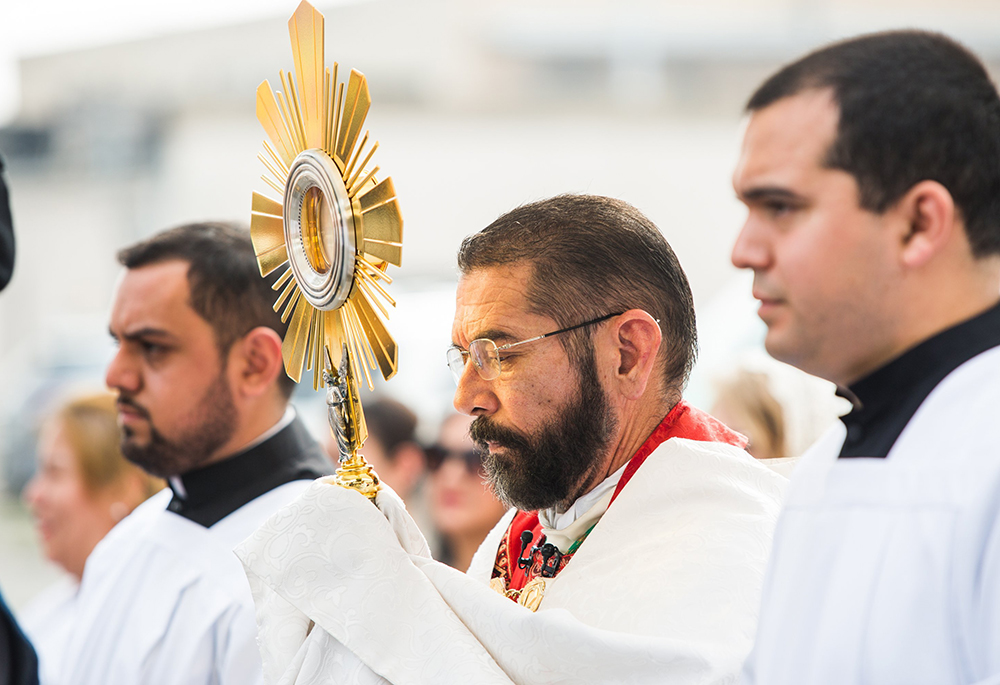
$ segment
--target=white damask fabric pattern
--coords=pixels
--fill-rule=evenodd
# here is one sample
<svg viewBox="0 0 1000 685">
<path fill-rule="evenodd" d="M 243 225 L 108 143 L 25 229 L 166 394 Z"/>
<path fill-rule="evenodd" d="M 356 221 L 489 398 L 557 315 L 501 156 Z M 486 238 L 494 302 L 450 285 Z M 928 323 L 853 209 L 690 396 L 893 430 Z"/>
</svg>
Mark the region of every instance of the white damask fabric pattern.
<svg viewBox="0 0 1000 685">
<path fill-rule="evenodd" d="M 686 685 L 734 682 L 753 639 L 762 577 L 786 480 L 733 446 L 674 438 L 659 446 L 629 482 L 562 573 L 551 581 L 538 613 L 532 613 L 488 588 L 494 555 L 510 514 L 488 536 L 466 575 L 430 559 L 426 544 L 396 495 L 387 489 L 379 494 L 376 508 L 358 494 L 318 480 L 296 501 L 272 517 L 236 550 L 247 571 L 255 601 L 266 684 L 305 685 L 388 682 L 397 685 L 464 683 L 649 683 Z"/>
</svg>

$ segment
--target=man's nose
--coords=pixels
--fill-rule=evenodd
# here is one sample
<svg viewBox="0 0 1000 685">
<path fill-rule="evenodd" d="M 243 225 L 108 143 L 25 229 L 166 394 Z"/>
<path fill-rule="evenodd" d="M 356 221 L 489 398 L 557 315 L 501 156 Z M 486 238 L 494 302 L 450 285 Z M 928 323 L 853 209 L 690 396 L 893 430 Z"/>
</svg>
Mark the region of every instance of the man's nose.
<svg viewBox="0 0 1000 685">
<path fill-rule="evenodd" d="M 106 373 L 105 383 L 109 388 L 121 391 L 134 392 L 139 391 L 140 381 L 140 374 L 127 353 L 123 349 L 119 348 L 109 364 Z"/>
<path fill-rule="evenodd" d="M 744 224 L 734 244 L 731 255 L 731 261 L 737 268 L 746 268 L 755 270 L 766 269 L 770 260 L 770 251 L 763 238 L 759 229 L 751 217 Z"/>
<path fill-rule="evenodd" d="M 458 383 L 453 402 L 455 408 L 461 413 L 472 416 L 488 415 L 496 412 L 499 407 L 499 400 L 493 391 L 492 384 L 496 381 L 486 381 L 479 374 L 473 362 L 469 360 L 466 364 Z"/>
</svg>

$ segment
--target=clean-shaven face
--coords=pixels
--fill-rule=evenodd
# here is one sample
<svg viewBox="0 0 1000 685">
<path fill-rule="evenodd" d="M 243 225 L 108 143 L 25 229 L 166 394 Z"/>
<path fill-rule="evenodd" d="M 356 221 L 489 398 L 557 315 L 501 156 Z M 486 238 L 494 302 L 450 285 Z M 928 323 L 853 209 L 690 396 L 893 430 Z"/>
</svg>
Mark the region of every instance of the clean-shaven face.
<svg viewBox="0 0 1000 685">
<path fill-rule="evenodd" d="M 900 275 L 893 255 L 892 232 L 884 229 L 882 217 L 860 207 L 857 182 L 848 172 L 824 166 L 823 161 L 836 136 L 839 110 L 828 90 L 811 90 L 779 100 L 751 115 L 733 182 L 738 197 L 748 208 L 747 218 L 733 249 L 732 260 L 735 266 L 754 270 L 753 296 L 760 301 L 759 316 L 767 324 L 766 349 L 776 358 L 837 383 L 856 381 L 859 373 L 870 369 L 873 359 L 881 358 L 887 345 L 884 293 Z"/>
</svg>

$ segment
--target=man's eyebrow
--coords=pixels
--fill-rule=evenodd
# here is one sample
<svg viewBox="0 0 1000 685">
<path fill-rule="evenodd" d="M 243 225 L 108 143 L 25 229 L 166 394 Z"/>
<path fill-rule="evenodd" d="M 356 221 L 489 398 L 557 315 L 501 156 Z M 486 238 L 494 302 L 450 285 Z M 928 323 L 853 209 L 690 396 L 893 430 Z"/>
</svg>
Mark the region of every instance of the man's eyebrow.
<svg viewBox="0 0 1000 685">
<path fill-rule="evenodd" d="M 499 329 L 490 329 L 479 332 L 475 338 L 485 338 L 495 341 L 493 342 L 504 341 L 510 341 L 515 340 L 515 336 L 509 332 Z"/>
<path fill-rule="evenodd" d="M 744 202 L 758 202 L 772 200 L 780 200 L 794 202 L 801 202 L 804 197 L 786 188 L 775 186 L 754 187 L 742 192 L 737 191 L 737 197 Z"/>
<path fill-rule="evenodd" d="M 482 338 L 486 338 L 497 342 L 515 341 L 515 336 L 509 332 L 499 329 L 487 329 L 478 332 L 470 339 L 473 340 Z M 453 341 L 451 346 L 458 348 L 462 347 Z"/>
<path fill-rule="evenodd" d="M 171 333 L 165 330 L 152 327 L 146 327 L 123 333 L 119 337 L 113 330 L 109 328 L 109 333 L 113 339 L 124 339 L 130 341 L 140 340 L 152 338 L 157 339 L 166 339 L 171 340 L 175 337 Z"/>
</svg>

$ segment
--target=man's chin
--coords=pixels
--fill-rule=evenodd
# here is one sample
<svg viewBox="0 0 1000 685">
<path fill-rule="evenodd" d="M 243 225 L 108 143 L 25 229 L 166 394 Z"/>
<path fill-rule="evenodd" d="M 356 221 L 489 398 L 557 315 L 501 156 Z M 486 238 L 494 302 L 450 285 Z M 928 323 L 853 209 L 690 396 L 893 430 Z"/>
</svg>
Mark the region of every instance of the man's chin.
<svg viewBox="0 0 1000 685">
<path fill-rule="evenodd" d="M 149 435 L 133 429 L 123 429 L 121 445 L 122 451 L 127 454 L 130 451 L 140 451 L 148 449 L 151 443 L 151 439 Z"/>
<path fill-rule="evenodd" d="M 138 467 L 147 473 L 153 476 L 164 479 L 178 475 L 183 472 L 183 469 L 177 468 L 176 464 L 172 462 L 165 463 L 163 459 L 150 453 L 150 450 L 139 448 L 133 449 L 123 449 L 123 454 L 127 461 Z"/>
<path fill-rule="evenodd" d="M 834 380 L 826 373 L 828 369 L 816 363 L 815 347 L 811 346 L 805 341 L 800 338 L 791 338 L 786 335 L 780 335 L 775 331 L 769 331 L 765 338 L 764 345 L 766 351 L 773 359 L 796 368 L 810 374 L 829 380 Z"/>
<path fill-rule="evenodd" d="M 790 363 L 796 356 L 794 346 L 790 345 L 786 331 L 782 330 L 776 325 L 769 325 L 767 333 L 765 337 L 764 344 L 765 349 L 770 356 L 779 361 Z"/>
<path fill-rule="evenodd" d="M 176 474 L 163 472 L 161 460 L 154 454 L 150 439 L 144 440 L 135 436 L 123 437 L 120 450 L 127 461 L 156 477 L 164 478 Z"/>
</svg>

